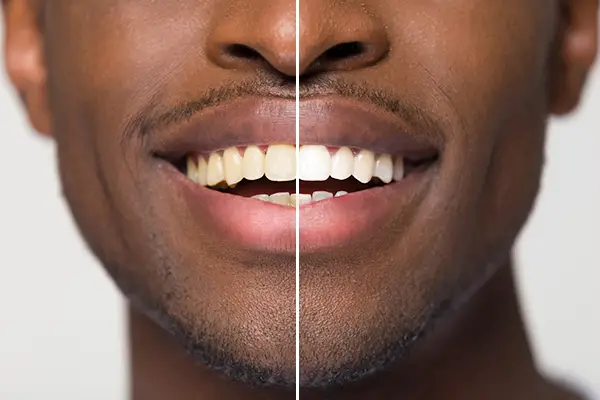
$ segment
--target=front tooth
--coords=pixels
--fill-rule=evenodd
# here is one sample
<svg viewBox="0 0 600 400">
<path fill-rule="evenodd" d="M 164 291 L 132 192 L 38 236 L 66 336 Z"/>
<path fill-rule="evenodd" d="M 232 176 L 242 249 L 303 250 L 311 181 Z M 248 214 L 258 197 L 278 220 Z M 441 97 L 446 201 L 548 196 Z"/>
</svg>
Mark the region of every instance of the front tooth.
<svg viewBox="0 0 600 400">
<path fill-rule="evenodd" d="M 196 164 L 196 159 L 193 157 L 188 157 L 187 160 L 187 177 L 194 182 L 198 183 L 198 168 Z"/>
<path fill-rule="evenodd" d="M 198 183 L 203 186 L 207 186 L 207 179 L 208 167 L 206 159 L 202 156 L 198 156 L 197 163 L 197 173 Z"/>
<path fill-rule="evenodd" d="M 394 164 L 390 155 L 386 154 L 381 154 L 377 159 L 375 165 L 375 171 L 374 175 L 378 178 L 384 183 L 389 183 L 392 181 L 394 173 Z"/>
<path fill-rule="evenodd" d="M 290 196 L 290 205 L 295 207 L 296 206 L 300 206 L 311 203 L 311 195 L 307 194 L 293 194 L 291 195 Z"/>
<path fill-rule="evenodd" d="M 314 202 L 332 198 L 334 197 L 333 193 L 328 192 L 324 191 L 315 191 L 312 196 L 312 201 Z"/>
<path fill-rule="evenodd" d="M 281 205 L 288 206 L 290 205 L 290 196 L 289 192 L 284 192 L 286 193 L 281 192 L 283 193 L 276 193 L 269 196 L 269 202 Z"/>
<path fill-rule="evenodd" d="M 294 146 L 290 145 L 273 145 L 268 148 L 265 160 L 265 175 L 269 180 L 278 182 L 295 180 L 296 176 L 296 150 Z"/>
<path fill-rule="evenodd" d="M 360 182 L 364 184 L 369 182 L 372 178 L 374 170 L 374 165 L 375 161 L 374 157 L 374 153 L 368 150 L 362 150 L 355 156 L 354 161 L 353 176 Z"/>
<path fill-rule="evenodd" d="M 270 195 L 264 194 L 259 194 L 251 197 L 258 200 L 266 201 L 270 201 L 269 196 Z"/>
<path fill-rule="evenodd" d="M 331 156 L 326 146 L 318 145 L 305 145 L 300 148 L 299 155 L 299 171 L 298 175 L 300 180 L 309 181 L 324 181 L 328 179 L 331 171 Z"/>
<path fill-rule="evenodd" d="M 344 191 L 338 191 L 335 195 L 335 197 L 339 197 L 344 196 L 348 194 L 348 192 Z"/>
<path fill-rule="evenodd" d="M 263 177 L 265 172 L 265 156 L 263 151 L 256 146 L 249 146 L 244 153 L 242 164 L 242 168 L 244 177 L 248 180 L 255 180 L 259 179 Z"/>
<path fill-rule="evenodd" d="M 404 159 L 401 157 L 397 157 L 394 163 L 394 177 L 393 175 L 394 180 L 398 181 L 404 178 Z"/>
<path fill-rule="evenodd" d="M 225 150 L 223 154 L 223 160 L 225 176 L 225 179 L 228 185 L 231 186 L 236 184 L 241 181 L 244 177 L 242 170 L 242 157 L 236 147 L 232 147 Z"/>
<path fill-rule="evenodd" d="M 224 171 L 224 167 L 222 158 L 220 154 L 216 152 L 210 154 L 208 162 L 207 171 L 207 183 L 210 187 L 216 185 L 221 182 L 225 179 Z"/>
<path fill-rule="evenodd" d="M 351 149 L 347 147 L 342 147 L 333 155 L 331 162 L 331 177 L 335 179 L 342 180 L 348 179 L 352 175 L 354 167 L 354 155 Z"/>
</svg>

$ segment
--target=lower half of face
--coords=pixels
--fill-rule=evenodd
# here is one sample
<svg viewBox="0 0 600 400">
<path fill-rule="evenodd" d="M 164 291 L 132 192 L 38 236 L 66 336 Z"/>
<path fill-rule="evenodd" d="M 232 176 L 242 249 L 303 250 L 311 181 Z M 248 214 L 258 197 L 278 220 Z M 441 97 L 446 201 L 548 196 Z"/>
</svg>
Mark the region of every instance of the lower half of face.
<svg viewBox="0 0 600 400">
<path fill-rule="evenodd" d="M 484 6 L 483 2 L 461 0 L 474 13 L 464 25 L 455 5 L 438 11 L 439 4 L 406 1 L 398 10 L 389 2 L 372 2 L 374 14 L 388 16 L 390 40 L 397 50 L 383 64 L 355 71 L 341 77 L 355 87 L 385 89 L 390 97 L 404 100 L 442 127 L 434 154 L 415 168 L 396 175 L 399 157 L 372 146 L 373 133 L 339 132 L 342 127 L 382 126 L 392 116 L 335 96 L 320 108 L 309 104 L 300 119 L 326 121 L 327 125 L 310 127 L 324 132 L 300 132 L 301 141 L 311 139 L 304 156 L 332 163 L 324 179 L 320 168 L 297 171 L 309 182 L 320 182 L 300 209 L 300 353 L 302 385 L 315 386 L 349 381 L 398 359 L 415 339 L 427 331 L 433 316 L 440 315 L 505 260 L 536 196 L 541 169 L 546 111 L 546 56 L 549 51 L 540 18 L 532 18 L 534 5 L 522 6 L 522 15 L 510 7 Z M 63 25 L 82 35 L 56 33 L 60 47 L 48 49 L 56 63 L 50 67 L 50 94 L 64 191 L 84 237 L 129 298 L 166 329 L 171 330 L 199 360 L 262 384 L 292 384 L 295 376 L 295 209 L 271 203 L 302 203 L 301 198 L 282 195 L 277 185 L 292 178 L 293 136 L 281 139 L 265 119 L 258 125 L 272 134 L 266 143 L 259 130 L 252 128 L 254 155 L 243 174 L 268 178 L 267 186 L 244 185 L 227 173 L 227 160 L 245 160 L 248 128 L 257 124 L 244 118 L 284 105 L 237 105 L 247 117 L 231 114 L 231 124 L 224 128 L 223 120 L 190 125 L 223 129 L 206 135 L 229 137 L 232 146 L 204 147 L 212 140 L 183 138 L 179 131 L 177 152 L 189 145 L 177 160 L 148 150 L 142 139 L 123 137 L 123 127 L 151 96 L 170 105 L 188 100 L 191 86 L 195 94 L 236 77 L 210 64 L 200 51 L 189 51 L 188 47 L 203 42 L 206 32 L 183 28 L 172 38 L 151 36 L 162 45 L 146 46 L 138 38 L 156 34 L 167 26 L 129 23 L 137 34 L 118 34 L 99 11 L 90 28 L 72 21 L 91 20 L 72 16 Z M 345 147 L 346 157 L 339 156 L 336 174 L 348 170 L 355 182 L 345 191 L 326 187 L 333 172 L 333 158 Z M 88 56 L 86 35 L 116 44 L 92 62 Z M 445 28 L 431 31 L 431 19 L 406 21 L 407 15 L 430 15 Z M 511 19 L 527 40 L 515 41 L 518 35 L 504 30 Z M 244 153 L 222 153 L 222 148 L 239 146 L 244 142 Z M 330 111 L 355 122 L 353 126 L 338 118 L 321 118 Z M 173 18 L 184 22 L 192 7 L 185 14 L 172 8 Z M 328 132 L 339 131 L 332 143 L 319 142 Z M 150 143 L 170 142 L 166 134 Z M 154 93 L 149 82 L 165 85 Z M 395 143 L 393 132 L 384 142 Z M 256 158 L 264 162 L 257 173 Z M 218 186 L 231 178 L 234 185 Z M 367 184 L 377 174 L 377 185 Z M 271 124 L 282 122 L 278 113 Z M 133 20 L 137 13 L 122 13 Z M 411 37 L 409 27 L 420 31 Z M 445 30 L 446 40 L 436 36 Z M 66 14 L 82 11 L 72 7 Z"/>
</svg>

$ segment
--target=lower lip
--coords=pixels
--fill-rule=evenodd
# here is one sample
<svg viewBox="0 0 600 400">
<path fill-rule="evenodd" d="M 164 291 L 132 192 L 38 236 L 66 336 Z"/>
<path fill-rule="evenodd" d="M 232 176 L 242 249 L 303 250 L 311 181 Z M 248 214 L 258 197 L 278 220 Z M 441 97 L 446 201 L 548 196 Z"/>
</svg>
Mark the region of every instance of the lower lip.
<svg viewBox="0 0 600 400">
<path fill-rule="evenodd" d="M 187 206 L 190 216 L 197 225 L 213 231 L 216 239 L 238 248 L 269 253 L 296 253 L 296 208 L 278 205 L 254 199 L 220 192 L 203 187 L 191 181 L 170 164 L 163 162 L 159 174 L 163 174 L 168 185 L 172 186 L 170 192 L 180 197 Z M 428 177 L 434 168 L 428 168 L 426 171 L 410 175 L 399 182 L 305 205 L 300 207 L 300 251 L 315 253 L 351 246 L 367 241 L 379 232 L 382 224 L 394 218 L 395 213 L 402 213 L 413 205 L 427 185 Z"/>
</svg>

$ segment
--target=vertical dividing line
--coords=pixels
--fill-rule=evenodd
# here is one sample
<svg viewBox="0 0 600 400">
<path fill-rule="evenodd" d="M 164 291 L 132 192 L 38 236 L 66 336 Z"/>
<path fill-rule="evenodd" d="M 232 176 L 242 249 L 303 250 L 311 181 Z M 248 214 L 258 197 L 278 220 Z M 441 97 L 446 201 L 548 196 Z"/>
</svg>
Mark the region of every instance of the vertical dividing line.
<svg viewBox="0 0 600 400">
<path fill-rule="evenodd" d="M 297 202 L 295 212 L 296 244 L 295 273 L 296 271 L 295 282 L 296 286 L 295 297 L 296 302 L 295 307 L 296 317 L 295 336 L 296 344 L 296 400 L 300 399 L 300 305 L 300 217 L 299 202 Z M 296 77 L 295 87 L 296 123 L 296 183 L 296 192 L 297 198 L 300 193 L 299 170 L 300 128 L 300 109 L 299 105 L 300 98 L 299 94 L 300 74 L 300 0 L 296 0 L 296 21 L 296 37 L 295 49 L 296 63 L 295 67 Z"/>
</svg>

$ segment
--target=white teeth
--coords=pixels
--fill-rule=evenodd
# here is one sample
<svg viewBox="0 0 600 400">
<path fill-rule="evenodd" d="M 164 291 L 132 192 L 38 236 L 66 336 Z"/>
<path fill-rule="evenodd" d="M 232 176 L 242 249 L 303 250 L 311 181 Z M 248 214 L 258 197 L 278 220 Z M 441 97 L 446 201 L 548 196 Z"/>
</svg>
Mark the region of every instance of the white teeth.
<svg viewBox="0 0 600 400">
<path fill-rule="evenodd" d="M 290 145 L 273 145 L 268 148 L 265 160 L 265 175 L 269 180 L 277 182 L 296 180 L 296 150 L 294 146 Z"/>
<path fill-rule="evenodd" d="M 216 185 L 221 182 L 225 179 L 223 160 L 220 154 L 215 152 L 211 154 L 208 161 L 207 172 L 207 183 L 210 187 Z"/>
<path fill-rule="evenodd" d="M 312 199 L 310 194 L 293 194 L 291 195 L 290 196 L 290 205 L 295 207 L 296 206 L 300 206 L 311 203 Z"/>
<path fill-rule="evenodd" d="M 347 147 L 341 147 L 333 156 L 331 160 L 331 177 L 335 179 L 342 180 L 348 179 L 352 175 L 354 168 L 354 155 L 351 149 Z"/>
<path fill-rule="evenodd" d="M 265 172 L 265 156 L 263 151 L 256 146 L 249 146 L 245 151 L 243 156 L 242 167 L 244 178 L 248 180 L 255 180 L 259 179 L 263 177 Z"/>
<path fill-rule="evenodd" d="M 335 195 L 335 197 L 340 197 L 348 194 L 348 192 L 344 191 L 338 191 Z"/>
<path fill-rule="evenodd" d="M 265 194 L 260 194 L 258 195 L 252 196 L 252 198 L 264 201 L 270 201 L 269 195 Z"/>
<path fill-rule="evenodd" d="M 223 154 L 223 160 L 225 176 L 225 179 L 228 185 L 231 186 L 236 184 L 241 181 L 244 177 L 242 169 L 242 157 L 236 147 L 232 147 L 225 150 Z"/>
<path fill-rule="evenodd" d="M 318 145 L 305 145 L 300 148 L 299 155 L 299 170 L 298 175 L 300 180 L 309 181 L 325 181 L 329 178 L 331 171 L 331 156 L 327 147 Z"/>
<path fill-rule="evenodd" d="M 275 204 L 283 205 L 286 206 L 290 205 L 290 194 L 286 192 L 287 193 L 276 193 L 269 196 L 269 201 Z"/>
<path fill-rule="evenodd" d="M 374 175 L 378 178 L 384 183 L 389 183 L 392 181 L 394 172 L 394 164 L 390 155 L 386 154 L 382 154 L 376 159 L 375 166 Z"/>
<path fill-rule="evenodd" d="M 312 201 L 314 202 L 332 198 L 334 197 L 333 193 L 328 192 L 324 191 L 315 191 L 312 196 Z"/>
<path fill-rule="evenodd" d="M 374 153 L 368 150 L 362 150 L 354 157 L 354 164 L 353 175 L 359 182 L 364 183 L 368 183 L 372 179 L 374 170 L 374 166 L 375 162 Z"/>
<path fill-rule="evenodd" d="M 394 163 L 394 180 L 398 181 L 403 179 L 404 177 L 404 159 L 401 157 L 397 157 Z"/>
</svg>

